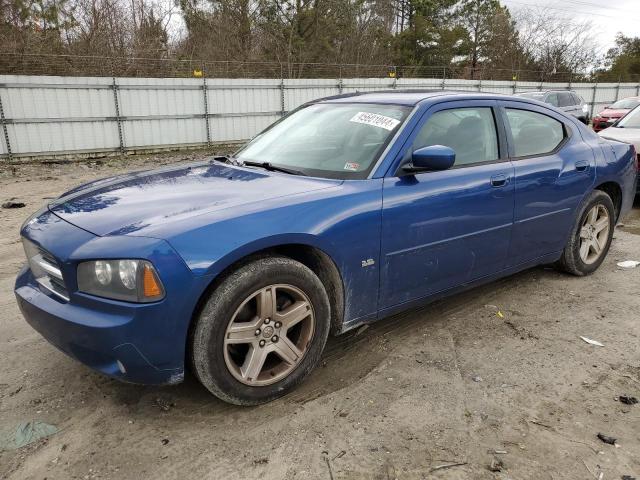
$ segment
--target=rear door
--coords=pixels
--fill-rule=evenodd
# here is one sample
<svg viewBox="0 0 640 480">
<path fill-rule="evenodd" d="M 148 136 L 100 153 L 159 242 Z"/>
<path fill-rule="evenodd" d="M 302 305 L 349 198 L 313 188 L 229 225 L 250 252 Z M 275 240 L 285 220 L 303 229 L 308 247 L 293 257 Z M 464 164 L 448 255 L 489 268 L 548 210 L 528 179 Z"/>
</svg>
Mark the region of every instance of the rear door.
<svg viewBox="0 0 640 480">
<path fill-rule="evenodd" d="M 559 253 L 564 247 L 574 220 L 576 209 L 593 184 L 595 177 L 595 161 L 593 151 L 582 139 L 574 123 L 546 108 L 518 102 L 504 101 L 500 103 L 506 129 L 510 156 L 515 169 L 515 199 L 514 222 L 507 266 L 514 266 L 552 254 Z"/>
<path fill-rule="evenodd" d="M 398 155 L 394 169 L 384 180 L 383 202 L 380 309 L 385 309 L 440 292 L 501 270 L 504 266 L 510 235 L 513 213 L 513 167 L 508 159 L 502 126 L 497 110 L 497 102 L 492 100 L 446 102 L 432 106 L 424 115 Z M 449 146 L 456 152 L 456 160 L 452 169 L 407 175 L 396 168 L 410 160 L 412 152 L 419 148 L 437 144 Z"/>
</svg>

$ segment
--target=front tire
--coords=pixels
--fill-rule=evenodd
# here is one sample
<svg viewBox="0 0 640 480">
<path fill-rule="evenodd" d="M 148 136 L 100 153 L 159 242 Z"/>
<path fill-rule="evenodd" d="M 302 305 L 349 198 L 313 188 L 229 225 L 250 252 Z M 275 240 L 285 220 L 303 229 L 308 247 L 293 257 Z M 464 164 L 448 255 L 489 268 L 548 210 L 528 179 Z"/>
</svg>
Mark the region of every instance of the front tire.
<svg viewBox="0 0 640 480">
<path fill-rule="evenodd" d="M 201 312 L 193 331 L 191 350 L 194 370 L 201 383 L 212 393 L 224 401 L 239 405 L 258 405 L 278 398 L 301 382 L 312 370 L 320 359 L 330 329 L 330 308 L 327 294 L 319 278 L 303 264 L 285 257 L 266 257 L 246 264 L 230 275 L 213 291 Z"/>
<path fill-rule="evenodd" d="M 559 268 L 578 277 L 593 273 L 603 262 L 610 247 L 615 226 L 615 209 L 611 199 L 604 191 L 594 190 L 583 205 L 578 214 L 569 240 L 558 263 Z"/>
</svg>

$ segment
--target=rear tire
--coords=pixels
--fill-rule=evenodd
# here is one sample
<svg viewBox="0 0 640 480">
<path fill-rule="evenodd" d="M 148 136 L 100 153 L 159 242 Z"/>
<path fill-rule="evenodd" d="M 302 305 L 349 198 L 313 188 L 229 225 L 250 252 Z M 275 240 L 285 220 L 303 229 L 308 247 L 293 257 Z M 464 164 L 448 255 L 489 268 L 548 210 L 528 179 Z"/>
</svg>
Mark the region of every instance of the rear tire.
<svg viewBox="0 0 640 480">
<path fill-rule="evenodd" d="M 214 395 L 227 402 L 239 405 L 256 405 L 268 402 L 282 396 L 301 382 L 313 369 L 319 360 L 328 336 L 330 325 L 330 307 L 327 294 L 319 278 L 305 265 L 285 257 L 266 257 L 246 264 L 230 275 L 213 291 L 201 312 L 193 331 L 191 348 L 193 368 L 200 382 Z"/>
<path fill-rule="evenodd" d="M 603 191 L 595 190 L 589 196 L 579 211 L 569 239 L 557 264 L 560 269 L 577 276 L 583 276 L 593 273 L 603 262 L 609 250 L 615 226 L 615 209 L 611 198 Z"/>
</svg>

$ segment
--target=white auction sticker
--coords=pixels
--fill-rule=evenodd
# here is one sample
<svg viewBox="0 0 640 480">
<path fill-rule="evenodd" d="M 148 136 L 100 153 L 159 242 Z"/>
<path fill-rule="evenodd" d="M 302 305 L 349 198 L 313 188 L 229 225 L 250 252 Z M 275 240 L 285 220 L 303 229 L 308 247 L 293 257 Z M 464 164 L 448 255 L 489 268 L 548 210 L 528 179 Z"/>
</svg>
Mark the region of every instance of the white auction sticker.
<svg viewBox="0 0 640 480">
<path fill-rule="evenodd" d="M 344 170 L 352 171 L 356 171 L 359 169 L 360 165 L 359 163 L 353 162 L 346 162 L 344 166 Z"/>
<path fill-rule="evenodd" d="M 385 129 L 390 131 L 394 129 L 400 122 L 399 120 L 393 118 L 378 114 L 365 112 L 359 112 L 350 119 L 351 123 L 352 122 L 365 124 Z"/>
</svg>

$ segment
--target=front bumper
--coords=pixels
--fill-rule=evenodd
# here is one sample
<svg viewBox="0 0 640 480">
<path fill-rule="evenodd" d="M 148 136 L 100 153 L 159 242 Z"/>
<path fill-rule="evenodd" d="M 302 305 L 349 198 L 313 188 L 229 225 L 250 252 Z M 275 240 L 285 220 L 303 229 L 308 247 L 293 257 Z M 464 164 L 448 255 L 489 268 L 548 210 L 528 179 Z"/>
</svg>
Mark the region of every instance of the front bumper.
<svg viewBox="0 0 640 480">
<path fill-rule="evenodd" d="M 114 378 L 134 383 L 149 384 L 173 384 L 182 381 L 184 374 L 184 366 L 162 367 L 153 364 L 144 354 L 137 345 L 144 347 L 147 343 L 134 334 L 137 325 L 144 323 L 144 317 L 148 312 L 123 312 L 119 315 L 108 314 L 68 303 L 64 303 L 45 293 L 39 288 L 29 270 L 26 266 L 18 276 L 15 287 L 15 293 L 19 307 L 26 321 L 50 343 L 66 354 L 93 369 Z"/>
<path fill-rule="evenodd" d="M 97 237 L 66 222 L 49 212 L 42 215 L 43 220 L 31 227 L 27 225 L 21 233 L 56 257 L 64 276 L 69 295 L 68 302 L 45 289 L 36 280 L 28 267 L 23 268 L 16 279 L 15 293 L 20 310 L 29 324 L 54 346 L 68 355 L 93 369 L 116 379 L 139 384 L 177 384 L 184 378 L 184 365 L 187 334 L 194 306 L 206 285 L 207 278 L 194 276 L 170 245 L 162 240 L 139 237 Z M 101 258 L 143 258 L 153 262 L 165 287 L 166 297 L 157 303 L 141 304 L 118 301 L 95 297 L 78 291 L 75 276 L 77 264 L 84 259 Z"/>
</svg>

